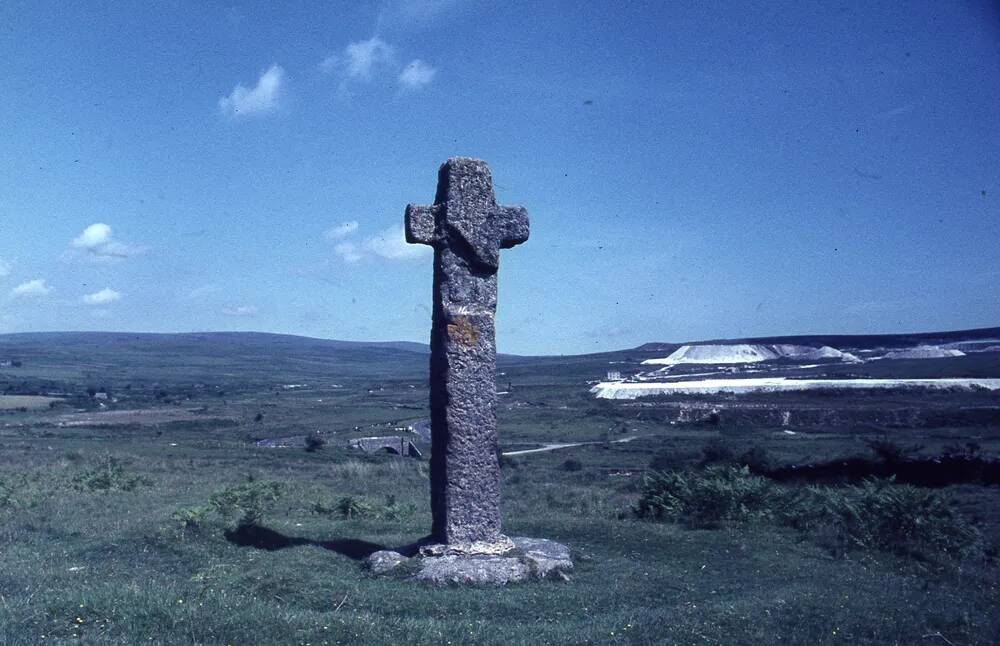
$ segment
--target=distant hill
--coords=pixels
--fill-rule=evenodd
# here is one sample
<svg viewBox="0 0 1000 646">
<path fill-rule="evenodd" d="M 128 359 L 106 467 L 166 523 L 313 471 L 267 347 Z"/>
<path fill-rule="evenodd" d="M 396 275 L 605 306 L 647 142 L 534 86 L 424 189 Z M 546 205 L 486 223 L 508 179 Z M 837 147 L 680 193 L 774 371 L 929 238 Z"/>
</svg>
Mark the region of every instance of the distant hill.
<svg viewBox="0 0 1000 646">
<path fill-rule="evenodd" d="M 279 387 L 283 384 L 329 384 L 350 381 L 363 384 L 377 384 L 381 380 L 398 379 L 427 382 L 429 346 L 411 342 L 356 342 L 257 332 L 149 333 L 77 332 L 0 334 L 0 362 L 18 361 L 20 365 L 0 365 L 0 383 L 23 389 L 68 382 L 121 387 L 127 384 L 242 384 Z M 579 355 L 545 356 L 499 355 L 500 386 L 510 381 L 537 384 L 593 379 L 620 365 L 636 365 L 649 358 L 666 356 L 683 345 L 726 344 L 791 344 L 817 347 L 827 345 L 841 349 L 891 347 L 898 348 L 1000 337 L 1000 327 L 972 330 L 881 335 L 798 335 L 702 341 L 691 343 L 648 343 L 632 349 Z M 970 362 L 962 362 L 952 372 L 962 377 Z M 936 364 L 920 370 L 940 369 Z"/>
<path fill-rule="evenodd" d="M 885 347 L 897 347 L 902 348 L 920 345 L 932 345 L 982 339 L 1000 339 L 1000 327 L 992 327 L 967 330 L 915 333 L 864 335 L 839 335 L 835 334 L 758 337 L 688 341 L 683 343 L 661 342 L 650 342 L 637 347 L 634 351 L 655 353 L 672 352 L 684 345 L 735 344 L 774 345 L 779 344 L 789 344 L 811 346 L 830 346 L 840 349 L 865 349 Z"/>
<path fill-rule="evenodd" d="M 246 383 L 288 383 L 313 380 L 403 378 L 426 379 L 428 345 L 408 342 L 356 342 L 254 332 L 217 332 L 168 334 L 99 332 L 46 332 L 0 334 L 0 360 L 18 360 L 22 366 L 0 370 L 0 375 L 9 378 L 30 378 L 50 380 L 80 380 L 115 383 L 127 382 L 216 383 L 230 379 Z"/>
</svg>

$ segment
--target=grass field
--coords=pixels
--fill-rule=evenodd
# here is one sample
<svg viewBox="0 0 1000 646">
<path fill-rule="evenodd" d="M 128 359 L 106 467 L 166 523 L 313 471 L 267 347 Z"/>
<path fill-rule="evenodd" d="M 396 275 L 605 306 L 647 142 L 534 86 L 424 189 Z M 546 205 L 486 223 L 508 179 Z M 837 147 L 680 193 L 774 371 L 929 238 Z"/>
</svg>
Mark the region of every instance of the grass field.
<svg viewBox="0 0 1000 646">
<path fill-rule="evenodd" d="M 62 398 L 32 395 L 0 395 L 0 410 L 23 409 L 41 409 L 49 407 L 51 403 L 63 401 L 60 399 Z"/>
<path fill-rule="evenodd" d="M 381 433 L 426 417 L 426 383 L 416 374 L 365 376 L 355 367 L 350 375 L 255 374 L 247 382 L 228 375 L 197 383 L 165 373 L 153 383 L 132 379 L 141 361 L 106 384 L 116 400 L 106 412 L 85 392 L 94 382 L 54 367 L 30 377 L 65 392 L 65 402 L 33 410 L 11 407 L 0 414 L 0 644 L 581 644 L 1000 644 L 1000 490 L 966 483 L 934 490 L 977 534 L 975 549 L 953 555 L 846 544 L 827 532 L 802 529 L 753 514 L 705 524 L 638 519 L 633 512 L 651 465 L 677 473 L 699 468 L 706 455 L 741 455 L 753 449 L 782 465 L 871 452 L 865 441 L 887 437 L 930 456 L 973 441 L 983 456 L 1000 456 L 1000 429 L 989 425 L 914 428 L 826 427 L 787 429 L 728 424 L 669 424 L 663 402 L 640 406 L 593 401 L 578 384 L 588 360 L 573 359 L 563 372 L 548 358 L 533 371 L 526 359 L 506 371 L 515 389 L 499 401 L 502 445 L 525 448 L 551 442 L 599 443 L 503 459 L 505 533 L 556 539 L 572 547 L 576 568 L 570 580 L 504 588 L 430 588 L 410 581 L 369 577 L 360 560 L 373 549 L 403 545 L 424 536 L 430 526 L 427 460 L 363 455 L 342 446 L 350 436 Z M 257 448 L 254 439 L 299 435 L 320 430 L 328 443 L 320 451 Z M 857 400 L 825 399 L 829 407 L 850 409 Z M 639 438 L 627 443 L 605 443 L 632 434 Z"/>
</svg>

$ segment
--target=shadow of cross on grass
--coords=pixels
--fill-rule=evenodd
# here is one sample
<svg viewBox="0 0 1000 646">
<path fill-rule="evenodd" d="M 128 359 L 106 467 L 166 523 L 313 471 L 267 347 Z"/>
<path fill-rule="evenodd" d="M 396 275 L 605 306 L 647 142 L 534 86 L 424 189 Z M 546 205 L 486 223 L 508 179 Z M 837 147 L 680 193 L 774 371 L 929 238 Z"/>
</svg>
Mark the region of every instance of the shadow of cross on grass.
<svg viewBox="0 0 1000 646">
<path fill-rule="evenodd" d="M 227 530 L 224 535 L 227 541 L 242 547 L 251 547 L 268 551 L 274 551 L 291 547 L 310 545 L 330 550 L 356 560 L 361 560 L 375 552 L 386 549 L 383 545 L 356 539 L 336 539 L 324 541 L 285 535 L 275 530 L 254 524 L 240 526 L 233 530 Z"/>
</svg>

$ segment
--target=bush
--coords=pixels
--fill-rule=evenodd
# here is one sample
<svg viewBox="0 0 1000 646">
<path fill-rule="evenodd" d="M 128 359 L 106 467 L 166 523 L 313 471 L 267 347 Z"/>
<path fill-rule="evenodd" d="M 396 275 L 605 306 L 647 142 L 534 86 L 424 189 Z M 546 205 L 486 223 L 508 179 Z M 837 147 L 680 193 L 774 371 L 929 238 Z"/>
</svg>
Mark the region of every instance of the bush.
<svg viewBox="0 0 1000 646">
<path fill-rule="evenodd" d="M 8 509 L 15 510 L 33 506 L 36 496 L 33 495 L 32 487 L 28 480 L 23 474 L 19 477 L 13 476 L 9 478 L 0 478 L 0 510 Z"/>
<path fill-rule="evenodd" d="M 702 457 L 700 465 L 705 466 L 718 464 L 725 465 L 730 465 L 735 463 L 735 456 L 732 450 L 725 444 L 717 439 L 713 439 L 706 444 L 702 450 Z"/>
<path fill-rule="evenodd" d="M 864 442 L 873 452 L 878 459 L 888 464 L 893 464 L 901 462 L 911 457 L 923 449 L 922 445 L 906 447 L 884 438 L 873 440 L 868 440 Z"/>
<path fill-rule="evenodd" d="M 571 458 L 564 461 L 562 465 L 562 470 L 569 472 L 577 472 L 582 470 L 583 466 L 580 460 Z"/>
<path fill-rule="evenodd" d="M 212 507 L 205 505 L 197 505 L 188 507 L 179 508 L 171 514 L 171 520 L 182 537 L 187 530 L 192 529 L 200 529 L 206 522 L 210 513 L 213 511 Z"/>
<path fill-rule="evenodd" d="M 115 490 L 131 492 L 141 486 L 147 486 L 152 484 L 151 480 L 144 476 L 128 471 L 122 461 L 115 457 L 109 455 L 104 457 L 95 468 L 76 474 L 72 480 L 72 487 L 81 491 L 108 491 Z"/>
<path fill-rule="evenodd" d="M 326 445 L 326 440 L 317 433 L 313 433 L 306 436 L 305 441 L 305 450 L 308 452 L 315 452 L 320 450 Z"/>
<path fill-rule="evenodd" d="M 367 517 L 374 515 L 374 509 L 372 505 L 362 498 L 347 495 L 340 498 L 336 505 L 336 511 L 344 518 L 349 519 Z"/>
<path fill-rule="evenodd" d="M 656 520 L 680 521 L 693 526 L 713 526 L 725 521 L 739 522 L 773 518 L 775 509 L 779 508 L 777 487 L 762 477 L 751 475 L 746 467 L 711 467 L 701 472 L 654 472 L 644 478 L 642 493 L 634 511 L 638 517 Z"/>
<path fill-rule="evenodd" d="M 814 486 L 801 489 L 777 485 L 762 477 L 754 475 L 746 468 L 716 466 L 700 471 L 676 472 L 653 472 L 645 477 L 640 497 L 633 509 L 634 516 L 649 520 L 678 522 L 697 527 L 717 525 L 724 522 L 761 522 L 787 525 L 809 534 L 827 547 L 839 552 L 854 550 L 879 550 L 929 560 L 972 556 L 981 549 L 981 536 L 976 527 L 958 513 L 947 499 L 933 491 L 871 478 L 860 485 L 841 487 Z"/>
<path fill-rule="evenodd" d="M 273 481 L 252 481 L 246 483 L 229 486 L 212 494 L 209 501 L 210 506 L 225 519 L 237 518 L 237 526 L 257 525 L 265 513 L 271 509 L 284 493 L 284 484 Z"/>
<path fill-rule="evenodd" d="M 787 522 L 793 526 L 824 537 L 829 546 L 842 551 L 853 549 L 876 549 L 928 560 L 940 557 L 964 557 L 974 553 L 980 541 L 979 531 L 955 510 L 947 499 L 933 491 L 872 478 L 860 485 L 841 488 L 811 487 L 798 494 L 787 515 Z"/>
<path fill-rule="evenodd" d="M 737 464 L 748 467 L 752 473 L 762 473 L 766 472 L 770 469 L 771 463 L 770 457 L 765 449 L 758 446 L 750 449 L 746 451 L 737 458 Z"/>
</svg>

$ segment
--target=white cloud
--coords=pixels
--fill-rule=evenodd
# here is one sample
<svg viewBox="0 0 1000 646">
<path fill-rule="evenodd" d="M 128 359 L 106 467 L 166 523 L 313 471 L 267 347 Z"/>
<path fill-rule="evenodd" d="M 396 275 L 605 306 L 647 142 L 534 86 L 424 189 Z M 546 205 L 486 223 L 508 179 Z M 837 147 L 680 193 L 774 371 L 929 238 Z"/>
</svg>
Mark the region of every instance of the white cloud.
<svg viewBox="0 0 1000 646">
<path fill-rule="evenodd" d="M 143 248 L 128 245 L 114 239 L 111 227 L 104 223 L 94 223 L 85 228 L 78 236 L 71 241 L 71 247 L 79 250 L 92 260 L 104 261 L 127 258 L 141 253 Z"/>
<path fill-rule="evenodd" d="M 252 317 L 257 315 L 258 309 L 252 306 L 238 306 L 234 307 L 228 307 L 223 309 L 222 312 L 224 315 L 236 317 Z"/>
<path fill-rule="evenodd" d="M 235 86 L 230 95 L 219 99 L 218 104 L 220 111 L 228 117 L 235 118 L 267 114 L 277 109 L 285 76 L 284 69 L 277 64 L 273 64 L 263 72 L 254 88 L 250 89 L 240 84 Z"/>
<path fill-rule="evenodd" d="M 84 249 L 93 249 L 98 248 L 106 244 L 111 240 L 112 234 L 110 226 L 103 223 L 95 223 L 85 228 L 72 242 L 72 246 Z"/>
<path fill-rule="evenodd" d="M 365 249 L 380 257 L 393 260 L 403 260 L 419 258 L 424 256 L 431 251 L 430 247 L 420 244 L 411 244 L 406 242 L 404 228 L 400 225 L 394 225 L 367 239 L 364 244 Z"/>
<path fill-rule="evenodd" d="M 2 259 L 0 259 L 0 278 L 9 276 L 11 272 L 11 265 Z"/>
<path fill-rule="evenodd" d="M 350 240 L 340 240 L 334 247 L 334 251 L 344 262 L 353 263 L 369 258 L 380 258 L 390 260 L 409 260 L 423 257 L 432 251 L 427 245 L 414 245 L 406 242 L 403 227 L 399 225 L 394 225 L 376 234 L 358 242 Z M 358 227 L 354 227 L 345 236 L 355 232 Z"/>
<path fill-rule="evenodd" d="M 345 49 L 343 62 L 346 75 L 350 78 L 357 78 L 368 81 L 371 77 L 373 70 L 381 66 L 392 62 L 395 48 L 376 36 L 366 40 L 349 44 Z"/>
<path fill-rule="evenodd" d="M 326 230 L 323 235 L 328 240 L 335 241 L 346 237 L 358 231 L 359 225 L 357 221 L 349 221 L 334 226 Z"/>
<path fill-rule="evenodd" d="M 47 295 L 51 292 L 51 288 L 47 286 L 44 279 L 33 279 L 17 286 L 11 290 L 10 295 L 13 297 L 39 297 Z"/>
<path fill-rule="evenodd" d="M 341 242 L 334 247 L 334 251 L 346 262 L 353 263 L 362 259 L 364 255 L 355 243 L 351 242 Z"/>
<path fill-rule="evenodd" d="M 340 57 L 334 54 L 331 54 L 321 61 L 319 65 L 321 71 L 325 73 L 331 73 L 337 70 L 341 62 Z"/>
<path fill-rule="evenodd" d="M 105 288 L 97 292 L 83 296 L 82 301 L 89 305 L 103 305 L 112 303 L 121 300 L 123 294 L 109 288 Z"/>
<path fill-rule="evenodd" d="M 414 59 L 403 69 L 398 78 L 399 84 L 404 88 L 413 90 L 421 88 L 431 83 L 435 75 L 437 70 L 433 67 L 419 59 Z"/>
</svg>

